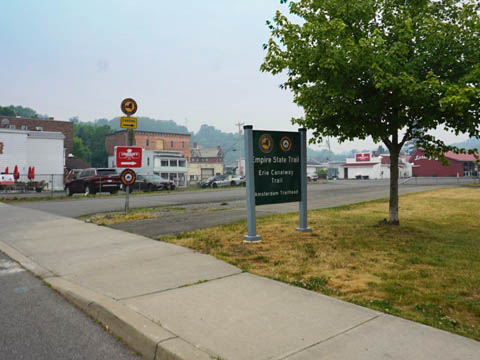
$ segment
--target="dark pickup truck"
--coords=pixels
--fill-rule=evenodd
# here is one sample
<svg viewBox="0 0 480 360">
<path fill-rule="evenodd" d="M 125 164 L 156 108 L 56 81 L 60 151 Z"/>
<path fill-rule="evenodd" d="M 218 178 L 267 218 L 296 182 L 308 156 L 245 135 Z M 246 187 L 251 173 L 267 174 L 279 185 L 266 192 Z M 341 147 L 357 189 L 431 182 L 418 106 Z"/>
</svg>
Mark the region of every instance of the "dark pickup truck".
<svg viewBox="0 0 480 360">
<path fill-rule="evenodd" d="M 92 194 L 93 195 L 99 192 L 109 192 L 113 194 L 118 192 L 120 188 L 121 182 L 120 178 L 115 169 L 111 168 L 88 168 L 90 169 L 85 169 L 78 173 L 73 175 L 71 180 L 68 180 L 65 185 L 66 195 L 71 196 L 75 193 L 82 193 L 86 195 Z"/>
</svg>

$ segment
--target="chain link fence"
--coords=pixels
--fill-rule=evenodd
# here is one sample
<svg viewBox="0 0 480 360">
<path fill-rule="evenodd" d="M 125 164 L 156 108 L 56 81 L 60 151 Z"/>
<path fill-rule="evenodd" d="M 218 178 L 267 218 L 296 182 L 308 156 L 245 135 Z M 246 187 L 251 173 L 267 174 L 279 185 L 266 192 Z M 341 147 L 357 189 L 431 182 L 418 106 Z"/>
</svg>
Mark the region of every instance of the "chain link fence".
<svg viewBox="0 0 480 360">
<path fill-rule="evenodd" d="M 38 193 L 47 192 L 64 191 L 65 175 L 63 174 L 35 174 L 33 179 L 29 179 L 27 174 L 20 174 L 16 180 L 13 174 L 0 174 L 0 193 L 23 193 L 34 192 Z"/>
</svg>

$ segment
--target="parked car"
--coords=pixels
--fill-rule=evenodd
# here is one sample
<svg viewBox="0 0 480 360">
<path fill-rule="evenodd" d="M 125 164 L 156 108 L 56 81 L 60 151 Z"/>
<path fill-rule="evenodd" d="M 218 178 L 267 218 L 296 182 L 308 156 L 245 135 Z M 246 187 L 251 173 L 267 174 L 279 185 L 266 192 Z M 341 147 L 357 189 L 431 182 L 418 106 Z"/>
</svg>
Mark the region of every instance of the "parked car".
<svg viewBox="0 0 480 360">
<path fill-rule="evenodd" d="M 246 180 L 245 176 L 238 176 L 240 175 L 232 177 L 231 182 L 231 186 L 245 186 L 246 184 Z"/>
<path fill-rule="evenodd" d="M 78 178 L 80 174 L 83 170 L 84 169 L 71 169 L 67 174 L 65 178 L 65 182 L 72 181 L 70 180 L 76 179 Z"/>
<path fill-rule="evenodd" d="M 150 191 L 165 190 L 174 190 L 176 187 L 175 183 L 171 180 L 165 179 L 157 175 L 137 175 L 135 185 L 132 187 L 136 190 Z"/>
<path fill-rule="evenodd" d="M 68 196 L 71 196 L 75 193 L 84 193 L 85 195 L 94 194 L 98 192 L 109 192 L 112 194 L 117 193 L 120 188 L 121 181 L 119 176 L 114 168 L 89 168 L 81 171 L 80 174 L 71 180 L 67 181 L 65 185 L 65 190 Z"/>
<path fill-rule="evenodd" d="M 231 185 L 230 180 L 229 180 L 227 175 L 216 175 L 200 181 L 197 185 L 198 186 L 202 188 L 212 187 L 213 188 L 227 186 Z"/>
<path fill-rule="evenodd" d="M 317 181 L 318 179 L 318 175 L 315 173 L 307 175 L 307 181 Z"/>
</svg>

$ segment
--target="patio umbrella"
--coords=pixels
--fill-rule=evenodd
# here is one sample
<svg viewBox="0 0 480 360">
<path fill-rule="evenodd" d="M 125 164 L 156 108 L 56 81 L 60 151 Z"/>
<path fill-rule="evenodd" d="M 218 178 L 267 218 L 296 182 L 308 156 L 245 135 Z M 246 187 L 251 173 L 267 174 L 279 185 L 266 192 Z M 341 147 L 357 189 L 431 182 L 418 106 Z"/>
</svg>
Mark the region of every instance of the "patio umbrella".
<svg viewBox="0 0 480 360">
<path fill-rule="evenodd" d="M 19 166 L 15 165 L 13 175 L 15 180 L 18 180 L 20 176 L 19 172 L 18 167 Z"/>
<path fill-rule="evenodd" d="M 9 169 L 8 166 L 5 168 L 5 172 L 3 173 L 8 174 Z"/>
<path fill-rule="evenodd" d="M 32 181 L 35 177 L 35 168 L 36 167 L 32 166 L 31 175 Z"/>
<path fill-rule="evenodd" d="M 27 177 L 30 181 L 31 177 L 31 168 L 29 165 L 28 170 Z"/>
</svg>

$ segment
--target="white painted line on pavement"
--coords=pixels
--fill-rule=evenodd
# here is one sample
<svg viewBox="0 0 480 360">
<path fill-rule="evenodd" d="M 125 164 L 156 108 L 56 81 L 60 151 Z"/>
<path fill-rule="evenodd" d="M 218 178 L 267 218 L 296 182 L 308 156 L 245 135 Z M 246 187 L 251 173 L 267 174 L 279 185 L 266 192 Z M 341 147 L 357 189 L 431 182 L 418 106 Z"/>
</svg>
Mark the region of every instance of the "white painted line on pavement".
<svg viewBox="0 0 480 360">
<path fill-rule="evenodd" d="M 26 270 L 21 267 L 15 262 L 7 260 L 0 260 L 0 276 L 4 276 L 7 275 L 22 272 Z"/>
</svg>

